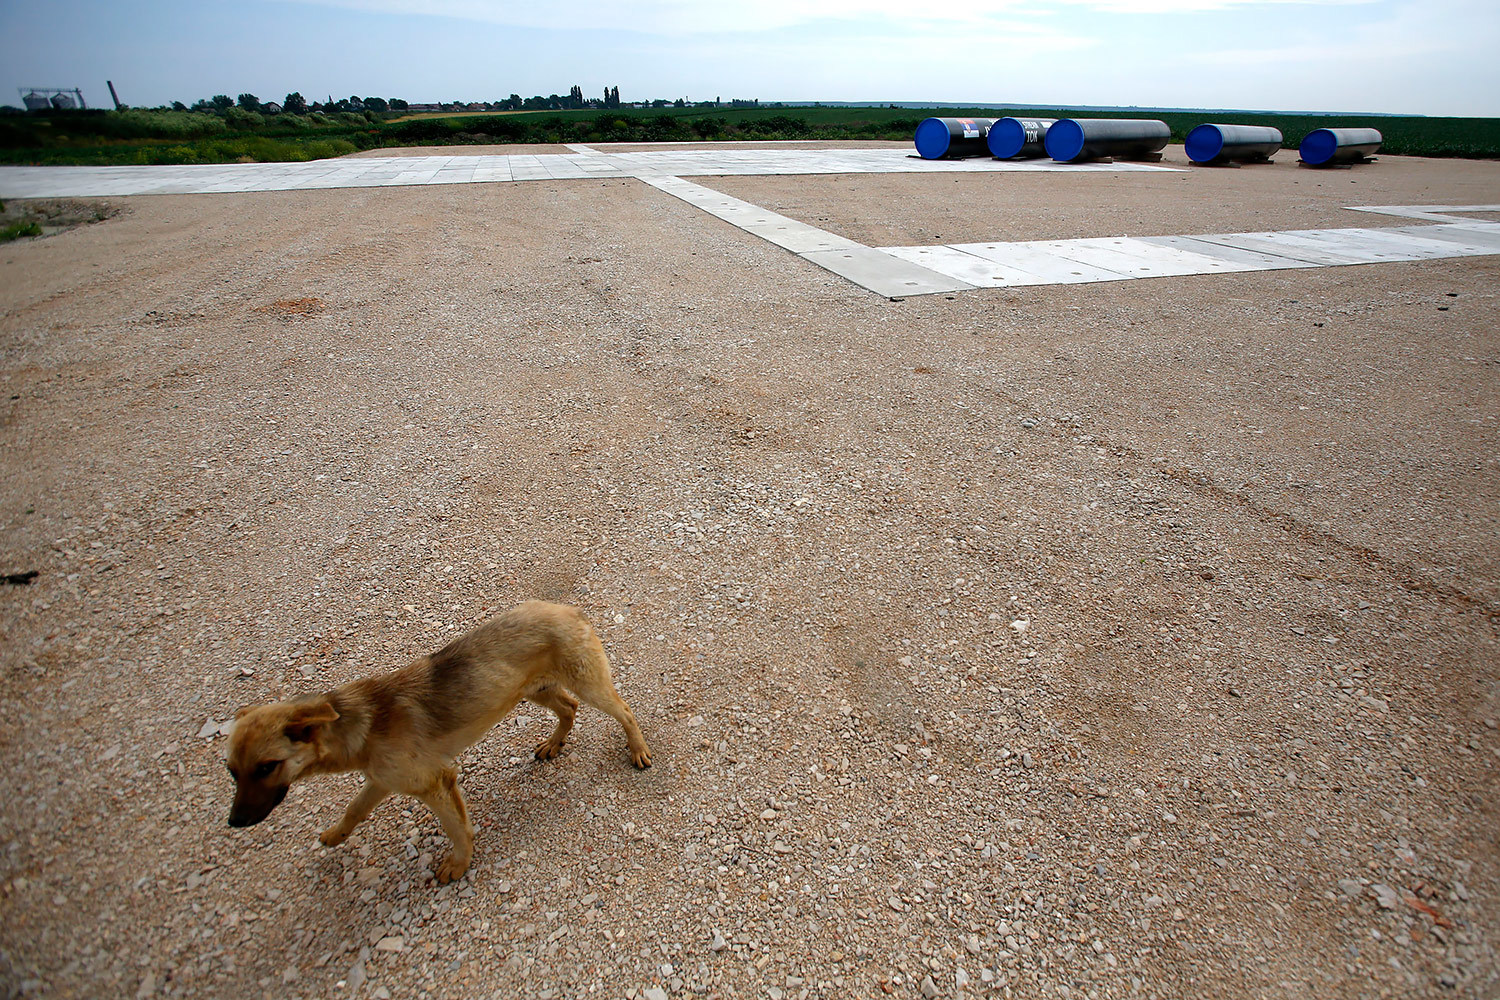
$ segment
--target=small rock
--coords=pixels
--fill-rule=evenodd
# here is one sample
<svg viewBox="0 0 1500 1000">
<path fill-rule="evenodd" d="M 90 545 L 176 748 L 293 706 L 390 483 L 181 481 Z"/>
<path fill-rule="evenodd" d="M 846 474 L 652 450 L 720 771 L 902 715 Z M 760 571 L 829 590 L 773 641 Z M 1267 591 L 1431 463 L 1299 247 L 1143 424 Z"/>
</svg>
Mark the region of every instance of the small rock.
<svg viewBox="0 0 1500 1000">
<path fill-rule="evenodd" d="M 380 939 L 375 945 L 376 951 L 397 952 L 404 949 L 404 938 L 400 936 L 387 936 Z"/>
<path fill-rule="evenodd" d="M 366 980 L 365 956 L 368 949 L 362 949 L 360 958 L 354 963 L 346 977 L 346 982 L 351 995 L 357 993 Z"/>
<path fill-rule="evenodd" d="M 924 976 L 919 987 L 921 994 L 928 1000 L 934 1000 L 938 995 L 938 991 L 931 977 L 929 976 Z"/>
<path fill-rule="evenodd" d="M 714 952 L 722 951 L 727 946 L 727 942 L 719 932 L 715 931 L 710 946 L 710 950 Z"/>
<path fill-rule="evenodd" d="M 1020 635 L 1027 631 L 1029 627 L 1029 620 L 1022 619 L 1012 620 L 1010 627 L 1016 634 Z"/>
<path fill-rule="evenodd" d="M 296 981 L 301 977 L 297 967 L 289 965 L 281 974 L 281 979 L 284 984 L 289 984 Z"/>
<path fill-rule="evenodd" d="M 641 996 L 646 1000 L 668 1000 L 668 995 L 664 989 L 654 987 L 648 987 L 642 991 Z"/>
<path fill-rule="evenodd" d="M 1378 904 L 1381 909 L 1392 910 L 1396 908 L 1399 898 L 1396 892 L 1388 886 L 1379 883 L 1369 886 L 1370 890 L 1376 898 Z"/>
<path fill-rule="evenodd" d="M 1362 891 L 1363 887 L 1362 883 L 1354 879 L 1340 879 L 1337 884 L 1341 892 L 1352 898 L 1359 896 Z"/>
<path fill-rule="evenodd" d="M 140 984 L 135 996 L 139 1000 L 143 998 L 148 997 L 156 992 L 156 978 L 154 972 L 148 971 Z"/>
</svg>

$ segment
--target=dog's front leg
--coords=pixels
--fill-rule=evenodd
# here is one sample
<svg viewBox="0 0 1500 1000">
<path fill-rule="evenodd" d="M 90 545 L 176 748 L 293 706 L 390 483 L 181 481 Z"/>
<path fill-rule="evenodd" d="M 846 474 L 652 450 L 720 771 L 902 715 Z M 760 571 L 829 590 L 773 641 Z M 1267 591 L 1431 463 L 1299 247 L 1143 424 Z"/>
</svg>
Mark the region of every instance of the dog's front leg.
<svg viewBox="0 0 1500 1000">
<path fill-rule="evenodd" d="M 447 767 L 441 770 L 434 785 L 417 796 L 437 815 L 452 843 L 451 853 L 439 866 L 436 872 L 437 881 L 442 884 L 462 877 L 468 869 L 472 856 L 473 830 L 469 820 L 465 803 L 457 784 L 457 774 L 455 768 Z"/>
<path fill-rule="evenodd" d="M 342 843 L 379 803 L 391 794 L 391 789 L 367 777 L 360 791 L 348 806 L 339 823 L 322 832 L 319 839 L 323 845 L 332 847 Z"/>
</svg>

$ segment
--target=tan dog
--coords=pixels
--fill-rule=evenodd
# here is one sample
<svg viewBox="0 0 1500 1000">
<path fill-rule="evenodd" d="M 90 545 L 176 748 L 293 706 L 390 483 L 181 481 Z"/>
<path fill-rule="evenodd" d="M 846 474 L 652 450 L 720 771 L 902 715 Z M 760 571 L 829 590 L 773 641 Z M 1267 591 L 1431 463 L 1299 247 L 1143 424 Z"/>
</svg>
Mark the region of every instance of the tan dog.
<svg viewBox="0 0 1500 1000">
<path fill-rule="evenodd" d="M 624 726 L 632 763 L 638 768 L 650 767 L 650 752 L 632 712 L 613 686 L 608 658 L 591 626 L 575 608 L 530 600 L 480 626 L 431 655 L 420 657 L 402 669 L 346 684 L 327 693 L 239 710 L 229 743 L 228 768 L 238 784 L 228 823 L 236 828 L 261 822 L 283 799 L 291 782 L 316 774 L 362 771 L 366 781 L 339 822 L 319 836 L 323 845 L 336 846 L 386 797 L 396 791 L 420 798 L 437 815 L 454 846 L 436 872 L 440 884 L 463 876 L 471 861 L 473 834 L 453 763 L 454 757 L 479 740 L 524 698 L 553 711 L 559 719 L 555 730 L 534 752 L 539 761 L 556 757 L 572 727 L 579 699 L 602 710 Z"/>
</svg>

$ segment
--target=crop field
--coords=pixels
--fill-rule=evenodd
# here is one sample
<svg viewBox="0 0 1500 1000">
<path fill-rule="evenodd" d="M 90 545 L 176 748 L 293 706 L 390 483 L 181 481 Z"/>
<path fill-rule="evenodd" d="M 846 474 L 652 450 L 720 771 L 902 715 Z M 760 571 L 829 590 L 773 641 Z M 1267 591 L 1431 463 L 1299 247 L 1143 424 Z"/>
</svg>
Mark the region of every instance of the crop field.
<svg viewBox="0 0 1500 1000">
<path fill-rule="evenodd" d="M 786 108 L 707 108 L 623 109 L 402 116 L 355 113 L 264 116 L 235 110 L 226 115 L 170 111 L 79 112 L 0 118 L 0 163 L 109 165 L 303 161 L 344 155 L 360 150 L 414 146 L 514 143 L 789 140 L 909 140 L 917 124 L 928 115 L 1000 117 L 1008 112 L 991 109 L 858 108 L 813 106 Z M 1296 148 L 1307 132 L 1320 127 L 1373 127 L 1382 131 L 1385 154 L 1500 159 L 1500 119 L 1131 111 L 1089 112 L 1028 108 L 1009 112 L 1032 117 L 1155 117 L 1166 122 L 1179 143 L 1195 125 L 1211 120 L 1270 125 L 1282 130 L 1287 148 Z"/>
</svg>

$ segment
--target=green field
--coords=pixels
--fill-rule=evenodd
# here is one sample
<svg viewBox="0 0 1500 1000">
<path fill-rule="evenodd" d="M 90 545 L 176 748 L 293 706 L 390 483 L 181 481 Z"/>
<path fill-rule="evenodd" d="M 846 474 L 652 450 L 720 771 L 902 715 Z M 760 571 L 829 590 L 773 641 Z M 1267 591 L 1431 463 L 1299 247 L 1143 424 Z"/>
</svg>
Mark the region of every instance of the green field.
<svg viewBox="0 0 1500 1000">
<path fill-rule="evenodd" d="M 525 143 L 775 140 L 793 139 L 910 141 L 917 124 L 928 115 L 1002 117 L 1006 112 L 993 110 L 817 107 L 733 108 L 689 108 L 557 111 L 417 117 L 362 113 L 263 116 L 234 109 L 226 114 L 180 111 L 93 111 L 0 117 L 0 163 L 97 165 L 299 161 L 343 155 L 359 150 L 420 145 L 459 145 Z M 1019 109 L 1012 113 L 1029 117 L 1155 117 L 1167 122 L 1179 143 L 1195 125 L 1210 120 L 1277 126 L 1283 133 L 1286 147 L 1295 149 L 1307 132 L 1320 127 L 1373 127 L 1382 131 L 1384 153 L 1445 157 L 1500 158 L 1500 119 L 1126 112 L 1070 112 L 1061 110 Z"/>
</svg>

